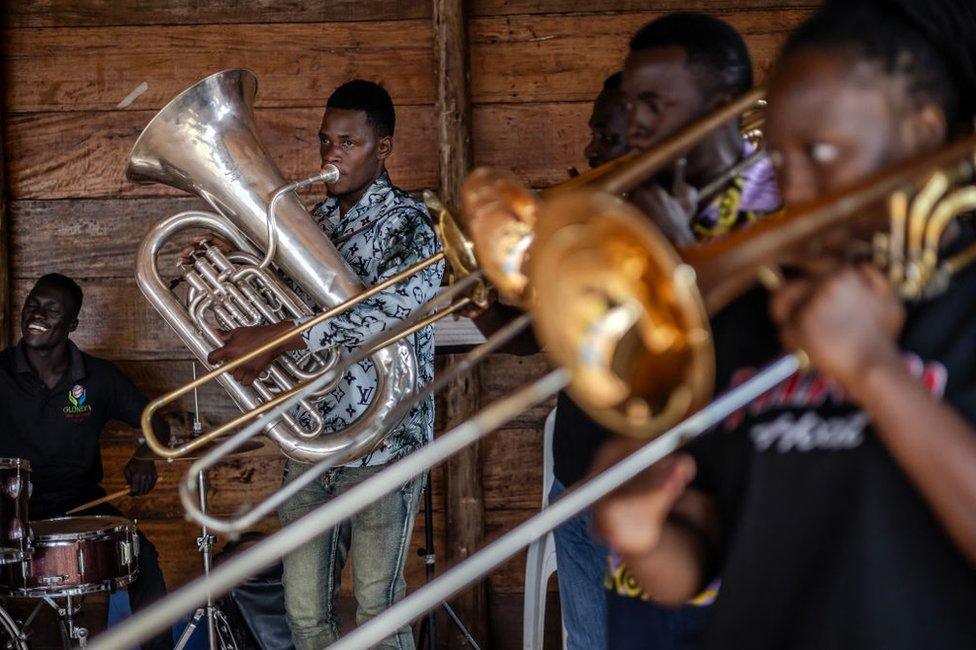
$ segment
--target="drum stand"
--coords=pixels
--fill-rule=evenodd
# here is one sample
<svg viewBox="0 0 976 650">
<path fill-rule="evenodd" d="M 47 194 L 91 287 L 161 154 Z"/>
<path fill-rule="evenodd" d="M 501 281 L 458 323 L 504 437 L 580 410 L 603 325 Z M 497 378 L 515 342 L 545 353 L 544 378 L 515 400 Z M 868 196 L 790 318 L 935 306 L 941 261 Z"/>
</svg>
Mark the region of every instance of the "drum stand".
<svg viewBox="0 0 976 650">
<path fill-rule="evenodd" d="M 72 595 L 65 595 L 66 601 L 63 607 L 52 596 L 44 596 L 35 608 L 32 613 L 24 624 L 25 629 L 40 610 L 43 604 L 49 605 L 56 613 L 60 624 L 63 644 L 65 648 L 73 648 L 72 642 L 77 639 L 78 647 L 83 648 L 87 646 L 88 630 L 84 627 L 76 625 L 74 618 L 80 612 L 82 603 L 74 601 Z"/>
<path fill-rule="evenodd" d="M 430 472 L 428 472 L 425 483 L 424 494 L 424 519 L 425 535 L 424 548 L 418 549 L 418 554 L 425 559 L 426 583 L 436 578 L 435 566 L 436 558 L 434 548 L 432 491 Z M 418 633 L 418 648 L 426 644 L 428 650 L 434 650 L 436 646 L 436 617 L 435 610 L 430 610 L 426 617 L 421 620 Z M 449 603 L 445 601 L 440 604 L 465 640 L 466 644 L 474 650 L 480 650 L 479 645 L 470 632 Z"/>
<path fill-rule="evenodd" d="M 208 649 L 213 650 L 238 650 L 225 615 L 213 602 L 212 596 L 208 593 L 206 605 L 196 610 L 173 650 L 183 650 L 202 618 L 206 615 L 206 621 L 208 637 Z M 201 525 L 201 534 L 197 539 L 197 548 L 202 558 L 205 579 L 209 579 L 212 560 L 212 549 L 216 539 L 209 531 L 205 525 Z M 198 487 L 201 512 L 206 513 L 207 508 L 206 489 L 206 475 L 201 471 L 198 475 Z M 198 425 L 195 421 L 194 428 Z"/>
</svg>

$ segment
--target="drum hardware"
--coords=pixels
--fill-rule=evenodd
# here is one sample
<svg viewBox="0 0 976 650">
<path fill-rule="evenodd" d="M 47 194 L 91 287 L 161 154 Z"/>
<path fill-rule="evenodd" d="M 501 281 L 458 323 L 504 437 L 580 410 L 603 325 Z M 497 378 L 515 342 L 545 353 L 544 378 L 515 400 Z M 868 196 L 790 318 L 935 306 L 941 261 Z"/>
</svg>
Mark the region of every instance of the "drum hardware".
<svg viewBox="0 0 976 650">
<path fill-rule="evenodd" d="M 229 626 L 225 615 L 213 601 L 212 594 L 208 593 L 205 605 L 196 609 L 173 650 L 183 650 L 202 618 L 206 615 L 208 646 L 209 650 L 236 650 L 237 646 Z M 197 549 L 201 556 L 205 581 L 209 578 L 212 562 L 212 550 L 217 538 L 212 535 L 205 524 L 201 524 L 201 534 L 196 539 Z M 199 507 L 202 512 L 207 512 L 207 480 L 205 471 L 199 471 L 197 475 L 199 498 Z M 193 432 L 197 437 L 203 429 L 199 416 L 199 406 L 197 389 L 193 388 L 194 407 Z M 193 381 L 197 380 L 196 362 L 192 362 Z"/>
<path fill-rule="evenodd" d="M 75 617 L 80 613 L 83 600 L 75 602 L 70 594 L 65 597 L 65 602 L 63 606 L 50 596 L 44 596 L 42 602 L 50 606 L 57 614 L 61 628 L 62 635 L 65 648 L 71 648 L 73 639 L 78 642 L 78 647 L 87 647 L 88 629 L 75 623 Z"/>
<path fill-rule="evenodd" d="M 31 470 L 29 461 L 17 458 L 0 458 L 0 533 L 0 565 L 12 564 L 24 561 L 29 554 L 29 529 L 27 525 L 29 518 L 29 500 L 32 488 L 30 481 Z"/>
</svg>

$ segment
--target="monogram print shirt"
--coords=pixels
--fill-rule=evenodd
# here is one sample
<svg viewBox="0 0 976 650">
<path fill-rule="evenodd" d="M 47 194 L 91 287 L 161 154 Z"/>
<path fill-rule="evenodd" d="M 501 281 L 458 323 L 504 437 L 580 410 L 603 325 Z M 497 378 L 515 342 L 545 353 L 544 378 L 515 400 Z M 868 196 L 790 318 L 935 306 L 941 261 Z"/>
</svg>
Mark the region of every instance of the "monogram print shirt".
<svg viewBox="0 0 976 650">
<path fill-rule="evenodd" d="M 695 237 L 700 240 L 724 234 L 741 224 L 751 223 L 780 208 L 781 202 L 772 165 L 768 157 L 760 156 L 757 160 L 743 170 L 720 192 L 706 205 L 700 207 L 692 225 Z M 751 155 L 755 150 L 755 146 L 747 140 L 743 140 L 743 158 Z"/>
<path fill-rule="evenodd" d="M 358 203 L 341 215 L 338 198 L 331 196 L 313 209 L 312 216 L 336 246 L 342 256 L 367 287 L 378 284 L 439 251 L 440 246 L 424 204 L 392 184 L 385 172 L 365 193 Z M 346 312 L 312 328 L 303 335 L 308 348 L 314 350 L 338 347 L 342 355 L 349 355 L 369 339 L 402 321 L 422 304 L 432 298 L 440 285 L 444 263 L 437 263 L 363 302 Z M 373 364 L 366 360 L 349 368 L 333 391 L 317 405 L 328 432 L 341 430 L 356 420 L 367 408 L 376 394 L 377 380 Z M 433 438 L 434 401 L 432 396 L 417 404 L 381 447 L 369 455 L 350 464 L 356 466 L 380 465 L 403 456 Z M 418 386 L 431 381 L 434 371 L 434 326 L 428 326 L 407 338 L 417 354 Z M 314 309 L 319 308 L 300 287 L 289 281 L 292 289 Z M 308 419 L 308 414 L 299 412 L 298 417 Z"/>
</svg>

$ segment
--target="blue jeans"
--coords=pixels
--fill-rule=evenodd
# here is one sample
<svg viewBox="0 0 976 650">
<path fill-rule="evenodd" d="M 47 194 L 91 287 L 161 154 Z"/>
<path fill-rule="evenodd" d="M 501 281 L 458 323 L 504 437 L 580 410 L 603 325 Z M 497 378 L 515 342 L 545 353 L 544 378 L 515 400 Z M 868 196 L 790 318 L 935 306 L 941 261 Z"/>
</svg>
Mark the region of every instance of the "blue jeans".
<svg viewBox="0 0 976 650">
<path fill-rule="evenodd" d="M 604 584 L 608 549 L 591 534 L 591 515 L 589 510 L 568 521 L 554 531 L 557 561 L 557 572 L 563 623 L 567 633 L 567 649 L 572 650 L 604 650 L 607 646 L 606 626 L 607 612 Z M 567 489 L 556 479 L 550 492 L 550 502 L 554 502 Z"/>
<path fill-rule="evenodd" d="M 694 650 L 699 647 L 701 634 L 710 610 L 708 606 L 687 605 L 676 608 L 667 608 L 639 598 L 624 596 L 608 591 L 608 637 L 611 650 Z"/>
<path fill-rule="evenodd" d="M 348 556 L 353 561 L 354 591 L 357 602 L 356 621 L 360 625 L 388 608 L 405 595 L 404 566 L 423 483 L 423 477 L 411 481 L 325 534 L 308 542 L 283 558 L 283 579 L 287 616 L 295 647 L 299 650 L 319 650 L 339 638 L 339 627 L 336 608 L 341 572 Z M 368 467 L 337 467 L 309 485 L 278 509 L 281 523 L 286 525 L 382 470 L 384 466 Z M 375 647 L 414 649 L 411 627 L 405 626 L 394 635 Z M 285 465 L 284 479 L 286 483 L 307 469 L 309 465 L 290 460 Z"/>
</svg>

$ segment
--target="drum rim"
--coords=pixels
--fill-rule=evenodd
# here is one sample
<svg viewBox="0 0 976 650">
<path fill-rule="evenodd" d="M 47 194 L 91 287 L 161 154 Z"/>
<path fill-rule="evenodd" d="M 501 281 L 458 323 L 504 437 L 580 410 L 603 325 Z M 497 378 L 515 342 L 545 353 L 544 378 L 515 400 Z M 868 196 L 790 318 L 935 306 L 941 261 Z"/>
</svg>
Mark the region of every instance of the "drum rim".
<svg viewBox="0 0 976 650">
<path fill-rule="evenodd" d="M 0 469 L 10 468 L 14 468 L 30 470 L 30 463 L 28 459 L 12 457 L 0 457 Z"/>
<path fill-rule="evenodd" d="M 111 578 L 89 583 L 85 583 L 66 588 L 48 587 L 12 587 L 8 585 L 0 585 L 0 595 L 11 597 L 33 598 L 42 597 L 55 597 L 76 596 L 105 591 L 113 591 L 127 587 L 138 577 L 139 569 L 136 565 L 131 572 L 123 576 Z"/>
<path fill-rule="evenodd" d="M 11 547 L 0 547 L 0 565 L 5 565 L 19 563 L 25 561 L 28 555 L 27 551 L 22 550 Z"/>
<path fill-rule="evenodd" d="M 78 516 L 63 516 L 31 521 L 31 538 L 35 543 L 40 540 L 47 541 L 74 541 L 86 539 L 99 539 L 107 537 L 112 533 L 124 531 L 135 534 L 137 530 L 136 524 L 127 518 L 114 515 L 82 515 Z M 34 524 L 42 522 L 55 522 L 79 519 L 95 519 L 113 523 L 102 526 L 96 529 L 81 532 L 59 533 L 39 534 L 34 531 Z"/>
</svg>

